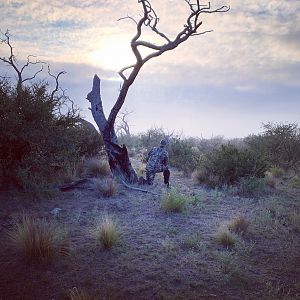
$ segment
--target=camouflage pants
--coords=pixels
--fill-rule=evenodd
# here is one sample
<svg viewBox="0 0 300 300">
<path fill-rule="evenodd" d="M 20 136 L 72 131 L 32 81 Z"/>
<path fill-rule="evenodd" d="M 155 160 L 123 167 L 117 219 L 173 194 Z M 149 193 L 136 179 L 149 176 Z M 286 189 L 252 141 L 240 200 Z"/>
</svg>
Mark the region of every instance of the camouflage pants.
<svg viewBox="0 0 300 300">
<path fill-rule="evenodd" d="M 166 169 L 165 169 L 161 171 L 157 172 L 150 170 L 146 170 L 146 182 L 150 185 L 152 185 L 154 181 L 156 173 L 160 173 L 163 172 L 164 179 L 164 183 L 167 184 L 169 183 L 170 172 L 167 167 Z"/>
</svg>

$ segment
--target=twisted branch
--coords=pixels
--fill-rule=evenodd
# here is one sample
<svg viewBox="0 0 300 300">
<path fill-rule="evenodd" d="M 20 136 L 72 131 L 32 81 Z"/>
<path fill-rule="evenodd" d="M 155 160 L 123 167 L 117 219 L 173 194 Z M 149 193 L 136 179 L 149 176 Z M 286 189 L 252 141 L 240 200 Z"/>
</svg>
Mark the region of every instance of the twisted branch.
<svg viewBox="0 0 300 300">
<path fill-rule="evenodd" d="M 18 88 L 21 88 L 23 83 L 30 80 L 34 79 L 37 75 L 38 74 L 43 71 L 43 65 L 42 65 L 40 69 L 34 73 L 32 77 L 23 78 L 23 73 L 25 69 L 31 65 L 33 65 L 44 64 L 44 62 L 42 61 L 37 60 L 33 61 L 30 59 L 33 57 L 37 57 L 33 55 L 28 55 L 27 57 L 27 61 L 22 67 L 18 67 L 18 63 L 14 54 L 12 44 L 11 46 L 10 38 L 11 36 L 8 30 L 4 33 L 0 30 L 1 33 L 5 38 L 0 37 L 0 43 L 2 44 L 6 44 L 9 48 L 9 57 L 0 57 L 0 60 L 9 65 L 15 70 L 17 74 L 18 80 L 17 84 Z"/>
</svg>

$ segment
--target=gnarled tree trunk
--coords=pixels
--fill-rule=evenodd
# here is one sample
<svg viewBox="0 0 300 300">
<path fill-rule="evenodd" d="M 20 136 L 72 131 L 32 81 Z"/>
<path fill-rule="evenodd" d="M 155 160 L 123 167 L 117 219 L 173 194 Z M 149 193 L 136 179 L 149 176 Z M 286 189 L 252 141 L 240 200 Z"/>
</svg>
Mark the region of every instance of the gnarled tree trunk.
<svg viewBox="0 0 300 300">
<path fill-rule="evenodd" d="M 104 141 L 109 163 L 113 175 L 122 180 L 128 183 L 133 184 L 139 182 L 135 171 L 132 166 L 129 158 L 127 149 L 125 145 L 120 146 L 114 129 L 114 122 L 115 118 L 110 118 L 107 120 L 104 114 L 100 92 L 100 79 L 96 74 L 94 77 L 92 91 L 87 95 L 87 99 L 91 102 L 91 108 L 94 119 L 97 124 L 100 131 L 102 135 Z M 122 101 L 121 96 L 125 98 L 123 100 L 124 102 L 127 93 L 128 87 L 126 91 L 124 87 L 124 92 L 120 94 L 118 101 Z"/>
</svg>

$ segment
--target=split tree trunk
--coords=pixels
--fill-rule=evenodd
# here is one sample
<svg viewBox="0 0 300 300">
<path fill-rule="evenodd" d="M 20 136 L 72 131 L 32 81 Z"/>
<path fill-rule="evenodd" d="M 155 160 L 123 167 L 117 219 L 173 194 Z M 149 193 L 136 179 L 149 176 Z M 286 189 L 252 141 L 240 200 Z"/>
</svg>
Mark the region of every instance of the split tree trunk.
<svg viewBox="0 0 300 300">
<path fill-rule="evenodd" d="M 120 146 L 114 129 L 114 125 L 116 116 L 122 105 L 126 97 L 129 86 L 123 85 L 122 89 L 119 96 L 117 103 L 122 104 L 118 106 L 114 106 L 108 120 L 106 118 L 103 109 L 102 101 L 100 93 L 100 78 L 95 74 L 93 81 L 93 87 L 91 92 L 87 95 L 87 99 L 91 102 L 91 110 L 95 121 L 102 135 L 104 142 L 110 168 L 114 176 L 128 183 L 133 184 L 138 182 L 138 178 L 136 173 L 131 164 L 126 146 L 124 145 Z"/>
</svg>

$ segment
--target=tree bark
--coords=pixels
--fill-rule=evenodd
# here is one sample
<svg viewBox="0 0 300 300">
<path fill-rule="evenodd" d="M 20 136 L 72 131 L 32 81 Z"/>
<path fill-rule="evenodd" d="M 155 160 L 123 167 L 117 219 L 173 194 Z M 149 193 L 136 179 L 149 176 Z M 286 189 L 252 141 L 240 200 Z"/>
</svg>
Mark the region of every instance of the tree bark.
<svg viewBox="0 0 300 300">
<path fill-rule="evenodd" d="M 115 118 L 109 118 L 109 122 L 106 118 L 103 110 L 102 101 L 100 93 L 100 78 L 95 74 L 93 81 L 93 87 L 91 92 L 87 95 L 87 99 L 91 102 L 91 110 L 95 121 L 100 131 L 103 138 L 110 168 L 114 176 L 123 181 L 127 183 L 134 184 L 138 182 L 138 178 L 136 173 L 131 164 L 126 146 L 124 145 L 120 146 L 114 129 L 114 124 Z M 128 87 L 123 88 L 123 92 L 120 93 L 118 100 L 123 103 L 127 94 Z"/>
</svg>

